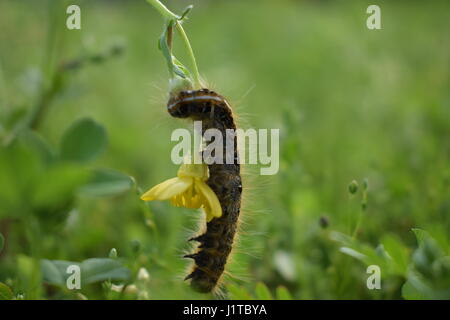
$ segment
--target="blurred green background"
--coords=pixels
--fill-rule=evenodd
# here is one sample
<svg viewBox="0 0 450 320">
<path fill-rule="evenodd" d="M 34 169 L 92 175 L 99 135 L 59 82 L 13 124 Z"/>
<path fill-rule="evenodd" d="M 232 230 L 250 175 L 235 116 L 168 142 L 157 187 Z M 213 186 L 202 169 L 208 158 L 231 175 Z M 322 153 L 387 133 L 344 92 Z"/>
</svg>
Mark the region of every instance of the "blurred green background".
<svg viewBox="0 0 450 320">
<path fill-rule="evenodd" d="M 245 167 L 244 202 L 240 235 L 222 287 L 222 298 L 362 299 L 450 299 L 450 4 L 446 1 L 207 1 L 164 1 L 175 12 L 181 12 L 188 4 L 195 4 L 184 27 L 191 40 L 201 73 L 210 87 L 230 99 L 243 128 L 280 128 L 280 172 L 273 176 L 258 176 L 259 168 Z M 146 1 L 70 1 L 81 6 L 81 30 L 65 29 L 67 1 L 1 0 L 0 11 L 0 296 L 7 299 L 210 299 L 216 296 L 194 293 L 183 279 L 190 262 L 181 258 L 183 252 L 192 250 L 186 241 L 202 218 L 195 210 L 173 207 L 167 202 L 144 203 L 138 199 L 141 192 L 175 175 L 178 168 L 170 162 L 171 130 L 190 124 L 170 117 L 166 111 L 168 76 L 165 62 L 156 45 L 163 28 L 163 20 Z M 78 290 L 68 290 L 65 285 L 65 261 L 78 262 L 92 277 Z M 381 6 L 382 30 L 366 29 L 367 8 L 371 3 Z M 368 264 L 381 267 L 381 290 L 369 290 L 366 285 Z M 176 37 L 175 52 L 182 62 L 187 60 Z"/>
</svg>

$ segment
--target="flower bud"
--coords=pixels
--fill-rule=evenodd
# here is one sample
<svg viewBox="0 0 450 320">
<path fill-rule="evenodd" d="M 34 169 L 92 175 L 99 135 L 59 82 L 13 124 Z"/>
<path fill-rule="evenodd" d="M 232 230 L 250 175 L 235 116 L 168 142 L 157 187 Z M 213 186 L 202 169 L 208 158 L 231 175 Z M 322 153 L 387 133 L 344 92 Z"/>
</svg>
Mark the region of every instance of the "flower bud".
<svg viewBox="0 0 450 320">
<path fill-rule="evenodd" d="M 348 189 L 349 193 L 351 194 L 355 194 L 358 190 L 358 184 L 356 180 L 354 180 L 349 184 Z"/>
<path fill-rule="evenodd" d="M 169 93 L 174 94 L 181 91 L 189 90 L 193 88 L 192 82 L 187 78 L 182 78 L 178 76 L 175 76 L 169 80 Z"/>
<path fill-rule="evenodd" d="M 134 240 L 131 241 L 131 246 L 133 253 L 137 254 L 140 250 L 141 248 L 141 244 L 139 240 L 134 239 Z"/>
<path fill-rule="evenodd" d="M 141 267 L 138 272 L 138 277 L 137 275 L 138 280 L 143 281 L 148 281 L 150 278 L 150 276 L 146 268 L 142 267 Z"/>
<path fill-rule="evenodd" d="M 117 250 L 114 248 L 112 248 L 109 253 L 109 258 L 113 259 L 117 258 Z"/>
<path fill-rule="evenodd" d="M 329 219 L 325 216 L 321 216 L 319 220 L 319 226 L 320 224 L 321 228 L 326 229 L 328 227 L 329 223 Z"/>
<path fill-rule="evenodd" d="M 126 287 L 124 292 L 127 294 L 136 294 L 138 293 L 138 289 L 135 284 L 131 284 L 127 286 Z"/>
<path fill-rule="evenodd" d="M 362 185 L 363 185 L 363 189 L 366 191 L 368 188 L 368 178 L 364 178 Z"/>
<path fill-rule="evenodd" d="M 118 293 L 122 292 L 122 291 L 124 287 L 124 285 L 119 285 L 111 284 L 110 289 L 111 291 L 120 292 Z"/>
</svg>

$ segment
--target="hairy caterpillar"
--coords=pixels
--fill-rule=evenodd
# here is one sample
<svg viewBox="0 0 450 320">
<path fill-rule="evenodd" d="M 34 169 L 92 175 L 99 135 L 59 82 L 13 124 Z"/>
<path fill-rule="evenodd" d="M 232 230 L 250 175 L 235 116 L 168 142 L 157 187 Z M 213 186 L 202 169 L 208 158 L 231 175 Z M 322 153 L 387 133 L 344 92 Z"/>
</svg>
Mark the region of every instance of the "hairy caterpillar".
<svg viewBox="0 0 450 320">
<path fill-rule="evenodd" d="M 234 159 L 231 164 L 208 164 L 209 176 L 207 183 L 216 194 L 221 205 L 223 213 L 221 217 L 212 219 L 207 225 L 206 232 L 189 240 L 200 242 L 197 252 L 184 256 L 195 260 L 195 265 L 193 270 L 184 280 L 191 279 L 191 286 L 194 290 L 205 293 L 213 290 L 224 271 L 227 260 L 232 248 L 240 211 L 242 187 L 240 172 L 240 165 L 238 160 L 237 139 L 234 134 Z M 189 118 L 193 120 L 201 120 L 203 124 L 202 133 L 208 129 L 215 128 L 221 132 L 225 141 L 226 129 L 237 130 L 231 109 L 225 98 L 208 89 L 201 89 L 194 91 L 182 91 L 170 97 L 167 108 L 170 115 L 177 118 Z M 224 146 L 223 154 L 227 153 Z"/>
</svg>

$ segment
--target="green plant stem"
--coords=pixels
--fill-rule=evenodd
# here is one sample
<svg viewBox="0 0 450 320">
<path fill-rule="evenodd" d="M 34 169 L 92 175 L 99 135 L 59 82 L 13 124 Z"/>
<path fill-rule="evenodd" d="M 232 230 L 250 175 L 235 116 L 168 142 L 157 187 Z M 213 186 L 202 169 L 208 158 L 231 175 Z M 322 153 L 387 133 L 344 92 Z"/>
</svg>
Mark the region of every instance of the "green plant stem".
<svg viewBox="0 0 450 320">
<path fill-rule="evenodd" d="M 32 269 L 28 279 L 27 288 L 27 298 L 32 300 L 41 299 L 42 287 L 41 261 L 42 253 L 42 248 L 41 241 L 42 237 L 41 232 L 41 227 L 38 220 L 36 218 L 30 211 L 26 215 L 27 219 L 24 224 L 26 239 L 27 239 L 30 252 L 30 256 L 32 260 Z"/>
<path fill-rule="evenodd" d="M 63 70 L 57 71 L 53 74 L 49 88 L 44 90 L 41 95 L 38 102 L 33 110 L 29 120 L 28 127 L 34 130 L 37 130 L 42 122 L 48 109 L 53 101 L 56 95 L 61 88 L 61 84 L 63 79 Z"/>
<path fill-rule="evenodd" d="M 165 19 L 170 20 L 175 20 L 176 28 L 182 39 L 190 60 L 190 63 L 193 69 L 193 79 L 194 85 L 197 89 L 201 87 L 201 83 L 198 68 L 193 50 L 188 37 L 182 26 L 180 19 L 181 17 L 177 15 L 172 12 L 158 0 L 147 0 L 147 2 L 153 6 Z"/>
<path fill-rule="evenodd" d="M 201 86 L 201 84 L 200 77 L 195 57 L 192 47 L 186 33 L 185 32 L 180 22 L 178 21 L 177 20 L 176 25 L 177 31 L 179 32 L 181 37 L 182 37 L 184 44 L 188 52 L 189 57 L 191 61 L 191 64 L 193 68 L 193 77 L 194 85 L 198 90 Z"/>
<path fill-rule="evenodd" d="M 158 0 L 147 0 L 148 3 L 152 5 L 155 9 L 157 9 L 164 18 L 169 19 L 179 19 L 180 17 L 172 12 L 163 4 Z"/>
<path fill-rule="evenodd" d="M 363 213 L 362 211 L 364 210 L 360 209 L 359 212 L 357 221 L 352 235 L 352 239 L 355 240 L 357 236 L 358 231 L 360 227 Z"/>
</svg>

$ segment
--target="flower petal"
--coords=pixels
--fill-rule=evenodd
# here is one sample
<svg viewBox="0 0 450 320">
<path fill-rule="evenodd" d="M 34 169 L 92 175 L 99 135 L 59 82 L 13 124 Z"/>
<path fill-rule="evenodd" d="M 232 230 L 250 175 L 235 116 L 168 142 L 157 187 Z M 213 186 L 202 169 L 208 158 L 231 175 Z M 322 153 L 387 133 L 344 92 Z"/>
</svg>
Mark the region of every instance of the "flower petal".
<svg viewBox="0 0 450 320">
<path fill-rule="evenodd" d="M 202 195 L 203 199 L 203 204 L 207 217 L 208 223 L 213 218 L 222 216 L 222 210 L 221 205 L 216 195 L 212 189 L 204 182 L 196 178 L 195 182 L 195 186 L 198 192 Z"/>
<path fill-rule="evenodd" d="M 167 200 L 186 191 L 193 183 L 193 178 L 185 177 L 181 178 L 177 177 L 165 181 L 159 184 L 152 188 L 141 196 L 141 199 L 146 201 L 159 200 Z"/>
<path fill-rule="evenodd" d="M 174 206 L 178 207 L 182 207 L 183 206 L 182 197 L 181 195 L 177 195 L 175 196 L 171 198 L 170 197 L 170 201 Z"/>
<path fill-rule="evenodd" d="M 182 164 L 179 169 L 177 175 L 179 177 L 190 177 L 200 179 L 204 181 L 208 179 L 208 166 L 204 163 L 198 164 L 190 163 L 190 159 L 189 162 Z"/>
<path fill-rule="evenodd" d="M 204 206 L 203 209 L 204 213 L 205 211 L 206 217 L 206 221 L 209 222 L 214 218 L 213 213 L 212 215 L 212 211 L 209 206 Z"/>
<path fill-rule="evenodd" d="M 200 208 L 202 205 L 202 199 L 200 195 L 199 194 L 195 195 L 192 199 L 192 207 L 195 208 Z"/>
</svg>

